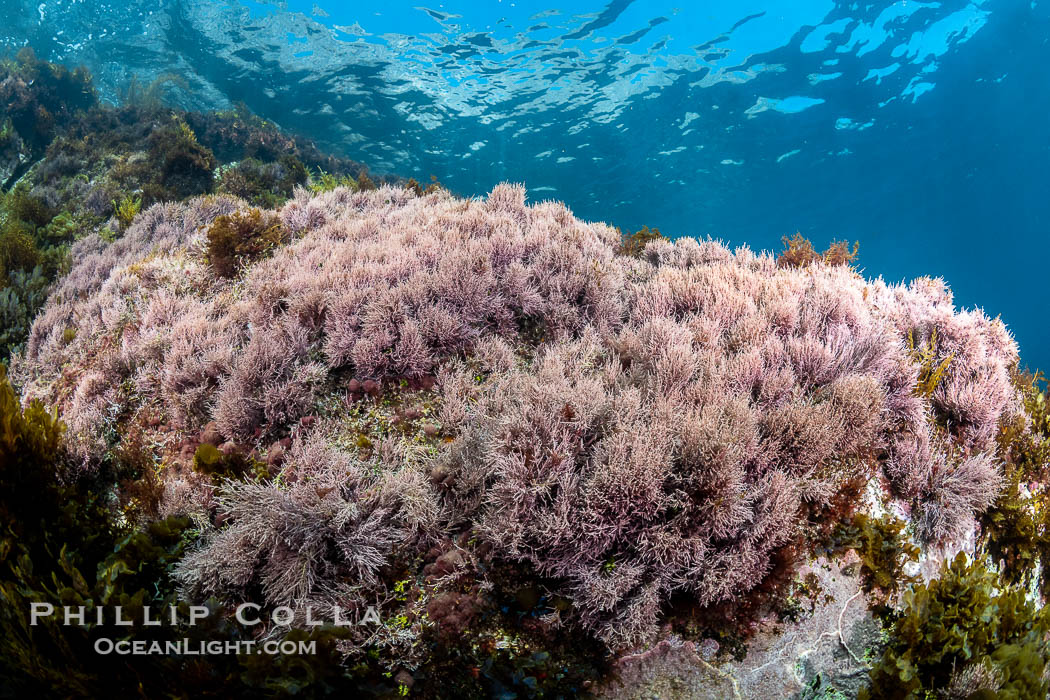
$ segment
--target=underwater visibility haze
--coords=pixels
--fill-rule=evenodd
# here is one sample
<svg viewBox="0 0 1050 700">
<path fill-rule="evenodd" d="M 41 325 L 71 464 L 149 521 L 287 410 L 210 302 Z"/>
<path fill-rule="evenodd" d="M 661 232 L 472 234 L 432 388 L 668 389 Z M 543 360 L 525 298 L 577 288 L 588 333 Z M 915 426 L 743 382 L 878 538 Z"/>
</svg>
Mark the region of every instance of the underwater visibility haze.
<svg viewBox="0 0 1050 700">
<path fill-rule="evenodd" d="M 1025 700 L 1050 697 L 1050 395 L 1046 290 L 1050 240 L 1050 4 L 1045 0 L 618 0 L 386 2 L 211 0 L 0 0 L 0 697 L 272 697 L 896 700 Z"/>
</svg>

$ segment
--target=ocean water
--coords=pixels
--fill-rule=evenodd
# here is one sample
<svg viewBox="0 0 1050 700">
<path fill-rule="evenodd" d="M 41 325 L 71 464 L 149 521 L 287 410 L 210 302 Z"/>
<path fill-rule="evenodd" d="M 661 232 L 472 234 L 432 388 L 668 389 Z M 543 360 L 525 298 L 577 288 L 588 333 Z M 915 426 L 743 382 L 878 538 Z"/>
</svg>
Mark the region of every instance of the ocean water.
<svg viewBox="0 0 1050 700">
<path fill-rule="evenodd" d="M 503 179 L 527 184 L 530 199 L 562 199 L 580 216 L 633 230 L 648 224 L 669 235 L 709 236 L 757 248 L 778 249 L 782 237 L 800 231 L 821 247 L 834 239 L 858 240 L 865 274 L 899 280 L 928 275 L 947 278 L 959 304 L 1002 316 L 1018 338 L 1026 365 L 1050 369 L 1050 331 L 1045 316 L 1050 230 L 1050 4 L 1044 0 L 946 0 L 942 2 L 835 2 L 831 0 L 738 0 L 722 2 L 644 0 L 460 1 L 356 3 L 292 0 L 280 3 L 189 0 L 100 2 L 96 0 L 0 1 L 0 49 L 31 44 L 42 58 L 91 67 L 104 98 L 115 101 L 132 75 L 145 82 L 170 72 L 187 80 L 167 97 L 186 108 L 223 108 L 240 101 L 264 117 L 383 171 L 427 181 L 432 174 L 459 195 L 482 194 Z"/>
</svg>

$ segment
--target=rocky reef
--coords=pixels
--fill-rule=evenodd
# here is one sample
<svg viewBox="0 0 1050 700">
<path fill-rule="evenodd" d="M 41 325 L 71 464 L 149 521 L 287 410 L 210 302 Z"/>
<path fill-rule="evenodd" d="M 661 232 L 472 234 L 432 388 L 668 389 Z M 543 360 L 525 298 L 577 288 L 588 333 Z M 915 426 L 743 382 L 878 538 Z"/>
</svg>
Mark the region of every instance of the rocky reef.
<svg viewBox="0 0 1050 700">
<path fill-rule="evenodd" d="M 1044 697 L 1050 685 L 1043 560 L 1049 550 L 1045 498 L 1050 427 L 1042 378 L 1022 372 L 1017 347 L 1002 321 L 955 307 L 946 282 L 926 277 L 901 285 L 861 276 L 845 243 L 820 253 L 798 236 L 778 255 L 646 230 L 634 235 L 578 218 L 561 202 L 527 203 L 524 187 L 506 183 L 473 200 L 397 178 L 373 181 L 360 165 L 331 157 L 247 114 L 170 114 L 142 105 L 78 107 L 67 129 L 5 194 L 4 240 L 55 241 L 50 268 L 4 255 L 9 285 L 23 299 L 26 273 L 42 279 L 9 334 L 10 371 L 0 387 L 3 634 L 3 673 L 15 688 L 90 695 L 115 688 L 136 694 L 317 695 L 351 690 L 386 697 Z M 124 639 L 315 640 L 321 651 L 312 656 L 95 657 L 90 646 L 112 626 L 28 625 L 30 600 L 94 608 L 201 605 L 213 612 L 205 625 L 122 628 Z M 239 626 L 232 611 L 248 603 L 267 623 Z M 334 625 L 341 613 L 376 613 L 375 624 Z"/>
<path fill-rule="evenodd" d="M 175 201 L 210 193 L 228 193 L 262 206 L 276 207 L 290 197 L 295 187 L 332 188 L 338 183 L 366 188 L 376 186 L 362 164 L 323 153 L 308 140 L 287 134 L 243 108 L 217 113 L 188 112 L 168 106 L 162 98 L 179 78 L 165 75 L 150 85 L 129 84 L 120 107 L 100 103 L 87 70 L 69 69 L 37 59 L 30 48 L 0 63 L 0 177 L 4 190 L 0 208 L 0 361 L 21 347 L 50 284 L 69 269 L 69 246 L 90 232 L 110 241 L 120 236 L 138 213 L 156 202 Z"/>
</svg>

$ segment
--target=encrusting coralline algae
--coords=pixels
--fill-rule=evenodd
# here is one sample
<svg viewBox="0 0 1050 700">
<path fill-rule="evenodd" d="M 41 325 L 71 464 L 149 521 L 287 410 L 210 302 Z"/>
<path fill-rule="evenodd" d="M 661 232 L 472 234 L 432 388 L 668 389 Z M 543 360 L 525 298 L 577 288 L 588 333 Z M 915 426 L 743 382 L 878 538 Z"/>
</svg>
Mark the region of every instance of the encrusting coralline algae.
<svg viewBox="0 0 1050 700">
<path fill-rule="evenodd" d="M 209 225 L 248 205 L 230 196 L 215 196 L 149 208 L 112 244 L 92 235 L 76 244 L 73 266 L 35 322 L 26 351 L 12 365 L 25 402 L 37 398 L 61 410 L 83 470 L 96 469 L 115 442 L 114 425 L 139 424 L 169 464 L 163 513 L 191 513 L 210 528 L 203 547 L 182 562 L 178 574 L 189 592 L 238 601 L 260 589 L 267 605 L 305 606 L 373 587 L 391 549 L 427 546 L 453 533 L 473 529 L 478 547 L 471 557 L 528 563 L 573 601 L 572 621 L 617 649 L 653 638 L 670 597 L 685 593 L 703 606 L 738 597 L 763 582 L 776 551 L 797 538 L 814 514 L 829 513 L 861 482 L 882 478 L 925 542 L 959 538 L 997 495 L 1001 479 L 995 436 L 1000 421 L 1022 411 L 1009 371 L 1017 364 L 1017 347 L 1000 320 L 955 308 L 943 282 L 924 278 L 904 286 L 869 280 L 842 265 L 779 266 L 773 256 L 688 238 L 651 242 L 638 258 L 618 253 L 620 234 L 604 224 L 581 222 L 559 203 L 526 204 L 524 187 L 502 184 L 480 201 L 390 187 L 361 193 L 342 188 L 315 196 L 302 190 L 278 212 L 283 242 L 240 260 L 239 275 L 217 276 L 207 256 Z M 322 403 L 362 381 L 386 390 L 435 377 L 441 429 L 424 456 L 405 460 L 394 436 L 378 457 L 335 444 L 332 421 L 312 421 Z M 264 457 L 282 439 L 293 438 L 290 456 L 260 483 L 228 482 L 218 487 L 186 467 L 178 437 L 216 429 L 227 447 Z M 223 517 L 213 526 L 208 515 L 216 504 Z"/>
</svg>

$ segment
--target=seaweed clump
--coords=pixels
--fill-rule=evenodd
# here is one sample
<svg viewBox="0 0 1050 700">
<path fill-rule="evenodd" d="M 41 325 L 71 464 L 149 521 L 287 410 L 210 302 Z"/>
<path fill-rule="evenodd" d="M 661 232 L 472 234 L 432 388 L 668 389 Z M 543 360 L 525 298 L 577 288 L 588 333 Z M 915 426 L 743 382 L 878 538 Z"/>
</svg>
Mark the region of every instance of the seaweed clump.
<svg viewBox="0 0 1050 700">
<path fill-rule="evenodd" d="M 0 317 L 4 322 L 0 327 L 0 362 L 5 362 L 11 353 L 21 348 L 33 318 L 44 303 L 52 278 L 68 269 L 70 229 L 74 224 L 67 214 L 57 212 L 38 197 L 34 196 L 26 185 L 20 184 L 7 193 L 0 194 Z"/>
<path fill-rule="evenodd" d="M 271 214 L 262 212 L 258 209 L 252 209 L 248 211 L 218 216 L 207 229 L 208 257 L 214 272 L 220 277 L 228 278 L 234 276 L 240 263 L 256 258 L 269 248 L 280 243 L 283 236 L 283 230 L 279 219 Z"/>
<path fill-rule="evenodd" d="M 118 692 L 131 697 L 225 697 L 234 698 L 312 696 L 366 689 L 378 696 L 394 697 L 399 686 L 378 670 L 374 658 L 368 656 L 352 667 L 344 666 L 338 647 L 350 628 L 329 626 L 287 630 L 284 641 L 316 643 L 315 654 L 133 655 L 96 653 L 95 644 L 99 639 L 143 644 L 185 642 L 191 650 L 204 643 L 257 642 L 255 628 L 233 623 L 233 612 L 213 600 L 200 601 L 209 612 L 204 618 L 188 624 L 189 604 L 179 598 L 172 573 L 200 533 L 188 517 L 172 516 L 133 528 L 113 510 L 109 499 L 115 485 L 106 474 L 71 482 L 57 478 L 65 474 L 65 426 L 37 401 L 22 409 L 0 366 L 0 601 L 0 686 L 12 697 L 95 697 Z M 64 607 L 84 615 L 85 624 L 65 624 Z M 116 625 L 113 610 L 118 604 L 130 626 Z M 146 606 L 160 626 L 144 625 Z M 35 603 L 40 614 L 34 625 L 30 615 Z M 169 611 L 173 609 L 176 623 L 169 624 Z"/>
<path fill-rule="evenodd" d="M 294 155 L 286 154 L 281 156 L 275 161 L 263 161 L 253 157 L 244 159 L 220 168 L 217 186 L 218 190 L 243 198 L 253 205 L 271 208 L 275 208 L 292 196 L 295 187 L 305 185 L 309 179 L 309 174 L 304 164 Z"/>
<path fill-rule="evenodd" d="M 119 203 L 114 200 L 114 213 L 121 227 L 126 229 L 129 226 L 141 209 L 142 204 L 142 200 L 140 196 L 126 195 Z"/>
<path fill-rule="evenodd" d="M 39 265 L 28 272 L 19 268 L 6 274 L 7 285 L 0 289 L 0 362 L 4 361 L 11 352 L 21 347 L 36 313 L 45 304 L 49 282 L 42 269 Z"/>
<path fill-rule="evenodd" d="M 236 451 L 223 452 L 214 446 L 204 442 L 196 450 L 194 456 L 194 469 L 198 472 L 211 477 L 215 480 L 244 478 L 253 476 L 259 479 L 267 476 L 265 466 L 248 456 Z"/>
<path fill-rule="evenodd" d="M 1005 479 L 1003 488 L 993 505 L 981 517 L 983 550 L 998 564 L 1003 578 L 1012 584 L 1028 585 L 1037 581 L 1042 596 L 1050 595 L 1050 508 L 1044 484 L 1050 459 L 1050 407 L 1048 403 L 1045 379 L 1039 374 L 1019 375 L 1014 378 L 1023 398 L 1024 414 L 1002 425 L 997 439 L 1004 462 Z"/>
<path fill-rule="evenodd" d="M 158 165 L 159 176 L 157 182 L 148 185 L 146 191 L 152 201 L 180 200 L 191 196 L 210 192 L 213 185 L 213 172 L 218 164 L 212 151 L 198 142 L 196 134 L 184 120 L 176 118 L 173 123 L 152 133 L 148 141 L 150 158 Z"/>
<path fill-rule="evenodd" d="M 642 228 L 632 234 L 621 234 L 622 240 L 618 252 L 624 255 L 635 257 L 640 257 L 649 243 L 653 241 L 670 240 L 660 232 L 658 228 L 651 228 L 644 224 Z"/>
<path fill-rule="evenodd" d="M 38 59 L 31 48 L 25 47 L 14 58 L 0 62 L 0 104 L 4 105 L 4 118 L 0 123 L 0 185 L 7 187 L 44 151 L 56 133 L 70 122 L 78 110 L 86 109 L 97 103 L 97 96 L 90 73 L 86 69 L 79 67 L 73 69 Z"/>
<path fill-rule="evenodd" d="M 855 242 L 851 251 L 847 241 L 833 241 L 824 252 L 818 252 L 810 241 L 798 231 L 792 238 L 783 237 L 784 250 L 778 255 L 777 264 L 781 267 L 803 268 L 818 262 L 834 266 L 850 266 L 857 260 L 859 249 L 859 242 Z"/>
<path fill-rule="evenodd" d="M 0 366 L 0 592 L 5 604 L 0 609 L 4 634 L 0 636 L 0 676 L 15 688 L 36 687 L 43 690 L 87 696 L 94 674 L 104 675 L 100 669 L 88 669 L 83 660 L 97 658 L 90 645 L 103 633 L 125 639 L 127 633 L 119 628 L 61 626 L 54 616 L 30 625 L 29 614 L 31 603 L 83 606 L 92 616 L 96 607 L 122 604 L 129 614 L 164 598 L 167 568 L 182 551 L 188 519 L 157 521 L 142 531 L 130 531 L 118 525 L 106 505 L 105 484 L 89 482 L 65 484 L 59 480 L 64 452 L 64 426 L 40 404 L 32 401 L 23 411 Z"/>
<path fill-rule="evenodd" d="M 944 566 L 940 577 L 904 592 L 902 609 L 892 614 L 887 645 L 881 658 L 870 671 L 871 687 L 860 691 L 859 700 L 880 700 L 884 698 L 928 698 L 933 693 L 942 693 L 936 697 L 1021 699 L 1045 697 L 1050 690 L 1045 674 L 1050 657 L 1047 639 L 1050 634 L 1050 612 L 1028 600 L 1023 589 L 1013 586 L 1000 586 L 997 573 L 978 562 L 969 562 L 961 552 L 951 563 Z"/>
<path fill-rule="evenodd" d="M 921 550 L 909 540 L 905 532 L 906 523 L 888 514 L 875 518 L 859 512 L 849 524 L 841 527 L 835 536 L 837 544 L 856 551 L 859 556 L 863 588 L 867 593 L 880 593 L 881 604 L 877 609 L 889 611 L 885 604 L 890 596 L 895 595 L 906 586 L 918 582 L 918 577 L 908 573 L 908 565 L 917 561 Z"/>
</svg>

